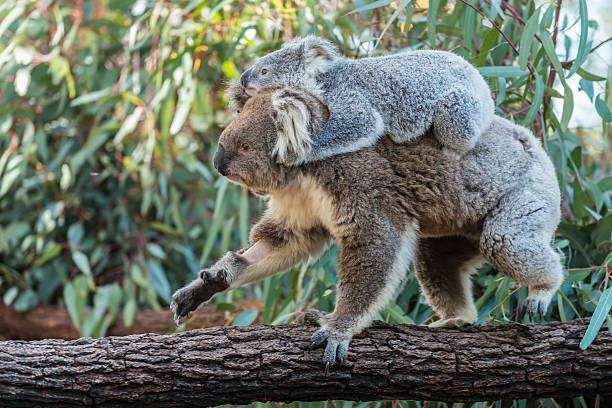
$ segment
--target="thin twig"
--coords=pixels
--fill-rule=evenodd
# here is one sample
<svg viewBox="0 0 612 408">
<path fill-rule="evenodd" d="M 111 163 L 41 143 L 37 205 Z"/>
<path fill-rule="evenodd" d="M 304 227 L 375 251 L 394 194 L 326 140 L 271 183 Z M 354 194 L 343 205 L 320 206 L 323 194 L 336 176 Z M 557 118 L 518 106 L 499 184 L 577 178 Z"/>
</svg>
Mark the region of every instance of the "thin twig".
<svg viewBox="0 0 612 408">
<path fill-rule="evenodd" d="M 478 317 L 478 319 L 480 319 L 486 316 L 489 316 L 490 318 L 490 314 L 503 304 L 509 297 L 523 287 L 524 286 L 519 286 L 505 297 L 504 299 L 493 308 L 489 311 Z"/>
<path fill-rule="evenodd" d="M 523 25 L 527 24 L 526 23 L 525 21 L 515 8 L 512 7 L 506 0 L 502 0 L 501 5 L 502 10 L 506 11 L 507 10 L 509 11 L 513 18 L 514 18 L 518 21 Z"/>
<path fill-rule="evenodd" d="M 553 45 L 555 50 L 558 31 L 558 23 L 562 1 L 563 0 L 558 0 L 555 12 L 554 21 L 554 26 L 552 38 Z M 551 68 L 547 82 L 547 86 L 552 89 L 552 87 L 556 73 L 554 66 L 551 66 Z M 549 101 L 550 99 L 550 95 L 547 95 Z"/>
<path fill-rule="evenodd" d="M 493 27 L 500 33 L 505 40 L 515 52 L 518 56 L 519 51 L 516 47 L 508 37 L 499 26 L 496 22 L 489 18 L 483 11 L 476 7 L 471 4 L 465 0 L 460 0 L 461 2 L 475 10 L 475 11 L 485 19 L 490 22 Z M 535 73 L 532 66 L 529 63 L 527 66 L 531 74 L 535 76 Z"/>
<path fill-rule="evenodd" d="M 604 40 L 590 50 L 588 54 L 591 54 L 604 44 L 610 41 L 612 41 L 612 37 L 610 37 L 605 40 Z M 566 61 L 561 63 L 561 65 L 563 68 L 567 68 L 573 64 L 575 60 L 574 58 L 574 60 Z"/>
</svg>

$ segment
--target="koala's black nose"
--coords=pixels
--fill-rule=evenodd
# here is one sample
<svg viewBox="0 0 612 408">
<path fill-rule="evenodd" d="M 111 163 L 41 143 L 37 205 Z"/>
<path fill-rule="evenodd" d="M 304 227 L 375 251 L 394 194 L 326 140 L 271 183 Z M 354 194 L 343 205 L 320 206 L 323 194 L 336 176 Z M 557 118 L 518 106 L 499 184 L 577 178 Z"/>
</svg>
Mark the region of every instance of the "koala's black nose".
<svg viewBox="0 0 612 408">
<path fill-rule="evenodd" d="M 218 170 L 221 175 L 226 176 L 227 174 L 227 170 L 224 164 L 224 154 L 225 152 L 223 146 L 219 145 L 219 146 L 214 156 L 213 161 L 214 167 Z"/>
<path fill-rule="evenodd" d="M 247 87 L 248 80 L 251 73 L 251 69 L 248 69 L 241 75 L 240 80 L 241 85 L 245 88 Z"/>
</svg>

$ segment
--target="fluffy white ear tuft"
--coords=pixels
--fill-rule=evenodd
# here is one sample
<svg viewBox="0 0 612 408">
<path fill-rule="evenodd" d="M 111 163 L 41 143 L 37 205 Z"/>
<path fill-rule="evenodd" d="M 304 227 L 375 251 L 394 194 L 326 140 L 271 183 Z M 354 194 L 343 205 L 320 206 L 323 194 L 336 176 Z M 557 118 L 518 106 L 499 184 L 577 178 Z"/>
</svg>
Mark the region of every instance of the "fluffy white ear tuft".
<svg viewBox="0 0 612 408">
<path fill-rule="evenodd" d="M 272 93 L 271 100 L 277 126 L 278 136 L 273 152 L 278 162 L 288 165 L 299 164 L 311 150 L 312 140 L 310 132 L 310 111 L 307 100 L 299 91 L 289 88 L 282 88 Z"/>
<path fill-rule="evenodd" d="M 303 38 L 304 55 L 306 75 L 315 75 L 327 71 L 329 67 L 338 56 L 337 48 L 330 42 L 321 38 L 313 36 Z"/>
</svg>

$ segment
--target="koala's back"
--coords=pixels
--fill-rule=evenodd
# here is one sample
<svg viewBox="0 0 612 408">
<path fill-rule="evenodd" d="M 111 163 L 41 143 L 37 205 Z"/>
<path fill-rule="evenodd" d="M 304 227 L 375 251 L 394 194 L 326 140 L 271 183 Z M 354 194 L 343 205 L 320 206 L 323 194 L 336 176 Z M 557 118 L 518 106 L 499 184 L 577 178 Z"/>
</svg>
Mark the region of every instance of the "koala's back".
<svg viewBox="0 0 612 408">
<path fill-rule="evenodd" d="M 381 139 L 375 146 L 329 158 L 305 167 L 306 172 L 314 175 L 322 186 L 348 214 L 354 211 L 369 212 L 372 208 L 379 209 L 392 222 L 402 224 L 412 219 L 419 220 L 420 233 L 424 236 L 464 235 L 475 238 L 479 236 L 484 218 L 496 207 L 502 198 L 513 194 L 532 195 L 554 211 L 559 209 L 559 192 L 552 164 L 538 142 L 528 130 L 496 116 L 489 130 L 476 147 L 459 161 L 444 154 L 440 149 L 440 145 L 430 132 L 415 142 L 408 144 L 395 144 L 388 136 Z"/>
<path fill-rule="evenodd" d="M 348 102 L 355 104 L 366 102 L 375 107 L 381 114 L 388 134 L 410 134 L 419 135 L 424 134 L 432 122 L 436 102 L 450 89 L 460 87 L 472 93 L 482 100 L 491 100 L 490 93 L 487 84 L 474 67 L 461 57 L 445 51 L 422 50 L 424 51 L 410 51 L 387 56 L 357 59 L 357 60 L 344 59 L 332 66 L 326 74 L 320 77 L 320 98 L 333 110 L 335 106 L 340 109 Z M 485 108 L 492 111 L 493 103 Z"/>
</svg>

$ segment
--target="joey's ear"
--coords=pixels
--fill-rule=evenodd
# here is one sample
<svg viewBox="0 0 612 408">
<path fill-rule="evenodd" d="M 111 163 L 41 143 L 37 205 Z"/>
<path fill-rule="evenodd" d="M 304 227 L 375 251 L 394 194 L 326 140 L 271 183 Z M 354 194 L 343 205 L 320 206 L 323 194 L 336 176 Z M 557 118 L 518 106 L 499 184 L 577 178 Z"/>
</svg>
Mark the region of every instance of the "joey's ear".
<svg viewBox="0 0 612 408">
<path fill-rule="evenodd" d="M 307 74 L 317 74 L 326 71 L 333 61 L 339 56 L 336 47 L 330 42 L 318 37 L 310 36 L 303 39 L 305 68 Z"/>
<path fill-rule="evenodd" d="M 245 91 L 245 90 L 238 80 L 232 80 L 229 85 L 226 91 L 226 94 L 229 100 L 230 108 L 235 111 L 241 111 L 249 96 Z"/>
<path fill-rule="evenodd" d="M 277 131 L 277 140 L 272 153 L 278 163 L 286 165 L 294 165 L 302 163 L 311 150 L 312 143 L 310 101 L 311 96 L 300 90 L 285 87 L 274 92 L 271 96 L 271 101 L 274 119 L 276 123 Z"/>
</svg>

